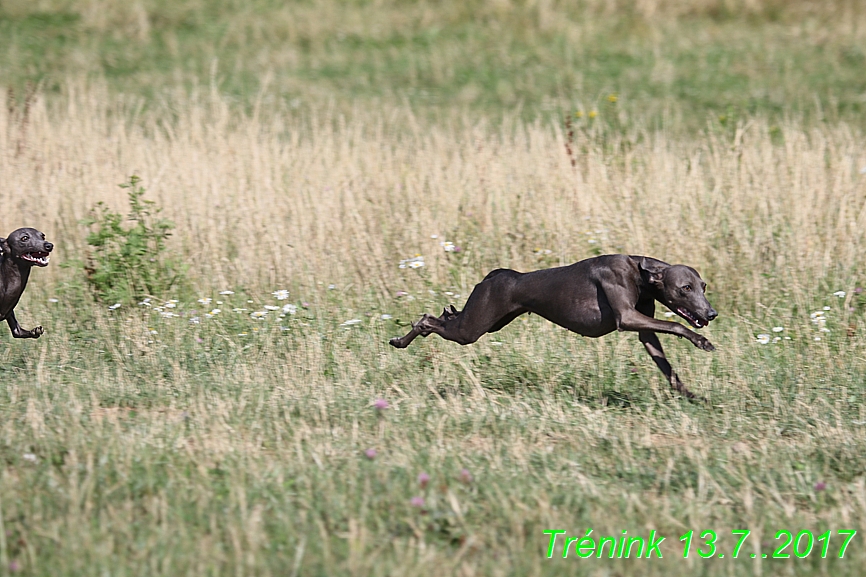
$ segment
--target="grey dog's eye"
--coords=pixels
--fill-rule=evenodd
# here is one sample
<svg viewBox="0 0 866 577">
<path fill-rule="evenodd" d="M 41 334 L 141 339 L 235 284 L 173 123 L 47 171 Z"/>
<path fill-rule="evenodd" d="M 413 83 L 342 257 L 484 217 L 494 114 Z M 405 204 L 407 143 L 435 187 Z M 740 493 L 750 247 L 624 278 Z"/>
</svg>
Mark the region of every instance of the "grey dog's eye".
<svg viewBox="0 0 866 577">
<path fill-rule="evenodd" d="M 20 240 L 23 242 L 25 242 L 29 240 L 29 236 L 27 235 L 23 235 Z"/>
<path fill-rule="evenodd" d="M 684 291 L 689 292 L 693 289 L 692 288 L 691 285 L 685 285 L 683 288 Z"/>
</svg>

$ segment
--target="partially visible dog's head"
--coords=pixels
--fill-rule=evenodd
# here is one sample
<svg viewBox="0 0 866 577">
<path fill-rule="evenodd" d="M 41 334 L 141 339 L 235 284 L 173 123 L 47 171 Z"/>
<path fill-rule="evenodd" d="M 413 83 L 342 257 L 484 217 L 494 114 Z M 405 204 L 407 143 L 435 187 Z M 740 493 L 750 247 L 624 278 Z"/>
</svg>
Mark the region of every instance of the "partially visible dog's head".
<svg viewBox="0 0 866 577">
<path fill-rule="evenodd" d="M 717 317 L 718 313 L 712 307 L 705 296 L 706 284 L 695 269 L 684 265 L 668 265 L 657 260 L 644 258 L 640 263 L 639 267 L 644 278 L 653 288 L 656 293 L 656 298 L 671 310 L 686 320 L 695 328 L 702 328 Z"/>
<path fill-rule="evenodd" d="M 54 248 L 53 244 L 45 240 L 45 234 L 33 228 L 19 228 L 11 233 L 7 238 L 0 238 L 0 254 L 10 257 L 19 265 L 44 267 L 48 265 L 50 258 L 49 254 Z"/>
</svg>

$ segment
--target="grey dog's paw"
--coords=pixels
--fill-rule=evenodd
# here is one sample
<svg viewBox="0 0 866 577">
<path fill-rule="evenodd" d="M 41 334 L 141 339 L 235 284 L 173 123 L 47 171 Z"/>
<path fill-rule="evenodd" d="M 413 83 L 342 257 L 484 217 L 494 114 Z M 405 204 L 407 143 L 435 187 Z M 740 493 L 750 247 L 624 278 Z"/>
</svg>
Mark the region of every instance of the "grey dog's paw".
<svg viewBox="0 0 866 577">
<path fill-rule="evenodd" d="M 39 338 L 43 333 L 44 335 L 44 331 L 42 326 L 38 326 L 31 331 L 31 338 Z"/>
<path fill-rule="evenodd" d="M 711 352 L 715 350 L 715 348 L 709 340 L 702 336 L 696 334 L 696 338 L 693 342 L 697 347 L 705 351 Z"/>
<path fill-rule="evenodd" d="M 405 348 L 406 346 L 403 342 L 403 341 L 402 337 L 394 337 L 389 340 L 389 344 L 394 347 L 397 348 Z"/>
</svg>

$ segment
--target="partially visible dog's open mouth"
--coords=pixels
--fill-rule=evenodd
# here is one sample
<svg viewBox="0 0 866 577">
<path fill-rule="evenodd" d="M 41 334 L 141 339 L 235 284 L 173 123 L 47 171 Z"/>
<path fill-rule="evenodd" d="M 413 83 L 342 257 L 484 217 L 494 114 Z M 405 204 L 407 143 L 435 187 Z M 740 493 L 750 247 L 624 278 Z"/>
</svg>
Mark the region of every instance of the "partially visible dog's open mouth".
<svg viewBox="0 0 866 577">
<path fill-rule="evenodd" d="M 680 316 L 684 318 L 688 321 L 695 327 L 700 329 L 707 326 L 708 322 L 701 319 L 686 309 L 682 307 L 678 307 L 676 311 Z"/>
<path fill-rule="evenodd" d="M 20 256 L 21 259 L 32 263 L 38 266 L 43 267 L 48 266 L 50 259 L 49 253 L 45 252 L 32 252 L 30 253 L 25 253 Z"/>
</svg>

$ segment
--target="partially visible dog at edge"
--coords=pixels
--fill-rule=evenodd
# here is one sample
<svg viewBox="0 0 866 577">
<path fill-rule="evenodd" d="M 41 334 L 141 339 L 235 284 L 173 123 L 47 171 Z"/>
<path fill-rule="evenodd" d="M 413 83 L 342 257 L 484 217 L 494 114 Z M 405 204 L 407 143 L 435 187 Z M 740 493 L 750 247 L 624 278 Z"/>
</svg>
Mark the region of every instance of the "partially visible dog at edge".
<svg viewBox="0 0 866 577">
<path fill-rule="evenodd" d="M 678 323 L 654 319 L 655 301 L 660 302 L 699 330 L 718 316 L 705 296 L 706 284 L 695 269 L 684 265 L 672 265 L 650 257 L 615 254 L 595 257 L 567 266 L 522 273 L 508 269 L 498 269 L 491 272 L 474 288 L 463 310 L 458 312 L 452 304 L 439 318 L 425 313 L 408 334 L 389 340 L 392 347 L 405 348 L 417 337 L 435 334 L 462 345 L 475 343 L 483 334 L 497 332 L 523 313 L 533 313 L 580 335 L 597 338 L 617 330 L 638 332 L 640 341 L 673 388 L 691 400 L 698 398 L 684 386 L 666 358 L 656 333 L 667 333 L 686 338 L 703 351 L 713 351 L 714 347 L 706 338 Z"/>
<path fill-rule="evenodd" d="M 55 248 L 53 244 L 45 240 L 45 234 L 33 228 L 18 228 L 6 238 L 0 238 L 0 321 L 6 320 L 14 338 L 39 338 L 44 332 L 40 325 L 29 331 L 21 328 L 13 312 L 25 289 L 33 266 L 46 267 L 49 263 L 49 253 Z"/>
</svg>

